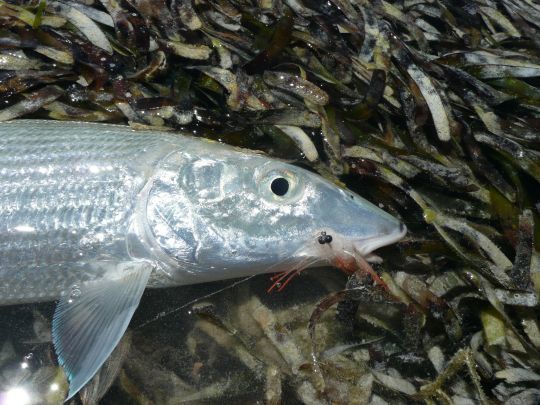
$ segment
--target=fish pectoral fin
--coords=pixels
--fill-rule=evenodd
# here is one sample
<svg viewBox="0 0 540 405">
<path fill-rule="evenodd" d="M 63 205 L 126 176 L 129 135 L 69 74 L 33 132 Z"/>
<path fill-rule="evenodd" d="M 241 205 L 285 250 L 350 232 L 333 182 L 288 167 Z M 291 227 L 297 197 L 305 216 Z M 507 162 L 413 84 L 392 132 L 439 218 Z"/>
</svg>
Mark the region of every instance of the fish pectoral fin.
<svg viewBox="0 0 540 405">
<path fill-rule="evenodd" d="M 76 394 L 97 372 L 116 346 L 127 328 L 132 316 L 138 305 L 145 288 L 153 266 L 146 262 L 122 262 L 120 263 L 110 263 L 111 269 L 110 274 L 115 277 L 104 277 L 97 281 L 86 283 L 79 291 L 76 296 L 73 292 L 61 298 L 56 308 L 52 324 L 52 332 L 53 342 L 59 363 L 64 369 L 70 385 L 67 400 Z"/>
</svg>

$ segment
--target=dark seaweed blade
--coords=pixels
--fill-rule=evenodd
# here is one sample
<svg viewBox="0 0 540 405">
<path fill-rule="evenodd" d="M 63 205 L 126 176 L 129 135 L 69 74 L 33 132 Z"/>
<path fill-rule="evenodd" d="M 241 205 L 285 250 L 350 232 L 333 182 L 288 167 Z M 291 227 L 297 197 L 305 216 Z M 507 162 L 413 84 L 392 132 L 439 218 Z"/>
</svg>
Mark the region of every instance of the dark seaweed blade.
<svg viewBox="0 0 540 405">
<path fill-rule="evenodd" d="M 286 9 L 285 13 L 277 22 L 268 45 L 250 61 L 244 65 L 245 71 L 249 74 L 261 73 L 275 64 L 277 59 L 287 46 L 292 38 L 292 30 L 294 22 L 293 14 L 290 9 Z M 247 18 L 249 17 L 246 13 L 243 18 Z"/>
<path fill-rule="evenodd" d="M 507 401 L 534 398 L 530 375 L 516 369 L 539 373 L 540 327 L 538 323 L 540 208 L 540 5 L 533 0 L 467 1 L 302 1 L 64 0 L 52 1 L 0 0 L 0 120 L 24 117 L 115 122 L 180 130 L 241 146 L 262 149 L 279 157 L 299 160 L 333 181 L 341 182 L 405 221 L 410 232 L 406 241 L 380 251 L 386 262 L 378 268 L 399 305 L 370 307 L 353 294 L 328 296 L 326 304 L 338 297 L 351 307 L 346 338 L 353 347 L 366 338 L 369 351 L 334 357 L 313 366 L 309 360 L 294 372 L 258 359 L 262 350 L 245 336 L 242 344 L 233 344 L 236 362 L 248 364 L 250 379 L 267 380 L 306 402 L 323 399 L 343 404 L 361 394 L 350 387 L 359 382 L 364 402 L 374 399 L 432 400 Z M 287 351 L 276 336 L 285 336 L 284 331 L 265 331 L 281 353 L 272 357 L 299 365 L 300 354 Z M 242 392 L 239 388 L 207 386 L 204 397 Z M 201 383 L 194 377 L 181 388 L 190 395 Z M 417 345 L 402 345 L 398 328 L 407 329 L 407 340 Z M 328 353 L 334 353 L 339 341 L 327 336 Z M 267 397 L 280 399 L 281 388 L 268 393 Z M 291 332 L 306 336 L 305 323 Z M 458 374 L 464 365 L 471 378 Z M 218 346 L 228 339 L 218 333 Z M 342 370 L 353 370 L 349 381 Z M 131 386 L 127 398 L 138 391 Z M 401 388 L 392 392 L 392 382 Z"/>
</svg>

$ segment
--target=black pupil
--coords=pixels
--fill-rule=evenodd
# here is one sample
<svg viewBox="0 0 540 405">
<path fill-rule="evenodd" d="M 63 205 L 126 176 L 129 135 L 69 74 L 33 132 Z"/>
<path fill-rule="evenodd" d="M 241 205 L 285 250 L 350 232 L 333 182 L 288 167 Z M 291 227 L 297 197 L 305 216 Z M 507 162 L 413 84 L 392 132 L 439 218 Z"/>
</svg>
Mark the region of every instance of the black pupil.
<svg viewBox="0 0 540 405">
<path fill-rule="evenodd" d="M 271 184 L 271 189 L 273 193 L 279 196 L 284 196 L 287 192 L 289 188 L 289 182 L 284 178 L 280 177 L 273 180 Z"/>
</svg>

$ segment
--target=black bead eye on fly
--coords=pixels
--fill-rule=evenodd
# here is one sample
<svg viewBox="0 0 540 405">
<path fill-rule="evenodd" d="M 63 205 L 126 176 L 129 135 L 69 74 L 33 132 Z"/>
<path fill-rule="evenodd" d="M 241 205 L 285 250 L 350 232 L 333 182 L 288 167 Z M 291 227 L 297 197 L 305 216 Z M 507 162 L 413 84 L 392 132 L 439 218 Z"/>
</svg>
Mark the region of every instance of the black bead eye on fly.
<svg viewBox="0 0 540 405">
<path fill-rule="evenodd" d="M 276 178 L 272 181 L 270 186 L 273 193 L 278 196 L 283 196 L 288 192 L 289 188 L 289 181 L 286 179 L 282 177 L 277 177 L 279 178 Z"/>
<path fill-rule="evenodd" d="M 320 234 L 319 238 L 318 236 L 318 242 L 321 244 L 327 244 L 331 243 L 333 239 L 331 235 L 327 234 L 325 234 L 327 233 L 323 231 Z"/>
</svg>

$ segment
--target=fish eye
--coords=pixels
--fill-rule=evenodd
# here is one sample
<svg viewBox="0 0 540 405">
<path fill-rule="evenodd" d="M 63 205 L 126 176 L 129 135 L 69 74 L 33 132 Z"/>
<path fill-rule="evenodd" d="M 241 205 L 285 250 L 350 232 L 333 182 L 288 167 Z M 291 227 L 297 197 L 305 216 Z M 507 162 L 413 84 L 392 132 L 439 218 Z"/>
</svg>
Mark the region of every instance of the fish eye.
<svg viewBox="0 0 540 405">
<path fill-rule="evenodd" d="M 273 193 L 278 196 L 283 196 L 288 192 L 289 188 L 289 181 L 286 179 L 282 177 L 278 177 L 273 180 L 272 181 L 270 187 Z"/>
</svg>

